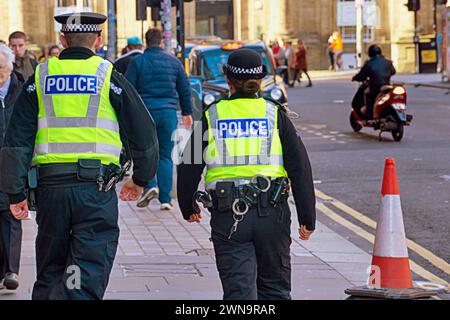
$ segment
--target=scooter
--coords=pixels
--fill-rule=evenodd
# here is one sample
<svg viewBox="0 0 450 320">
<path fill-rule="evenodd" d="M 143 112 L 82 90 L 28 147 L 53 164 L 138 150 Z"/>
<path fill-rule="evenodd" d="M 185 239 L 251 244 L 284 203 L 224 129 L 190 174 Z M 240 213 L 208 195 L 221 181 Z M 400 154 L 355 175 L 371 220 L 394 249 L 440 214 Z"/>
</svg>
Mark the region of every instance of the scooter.
<svg viewBox="0 0 450 320">
<path fill-rule="evenodd" d="M 379 135 L 379 141 L 381 141 L 381 136 L 383 132 L 391 132 L 392 136 L 395 141 L 401 141 L 404 133 L 404 126 L 409 126 L 413 118 L 413 116 L 406 113 L 407 107 L 407 96 L 405 88 L 403 84 L 395 84 L 382 86 L 376 99 L 373 110 L 373 116 L 371 120 L 366 120 L 364 92 L 368 87 L 368 82 L 363 82 L 359 88 L 352 102 L 352 111 L 350 115 L 350 124 L 355 132 L 359 132 L 364 127 L 371 127 L 375 130 L 380 130 Z"/>
</svg>

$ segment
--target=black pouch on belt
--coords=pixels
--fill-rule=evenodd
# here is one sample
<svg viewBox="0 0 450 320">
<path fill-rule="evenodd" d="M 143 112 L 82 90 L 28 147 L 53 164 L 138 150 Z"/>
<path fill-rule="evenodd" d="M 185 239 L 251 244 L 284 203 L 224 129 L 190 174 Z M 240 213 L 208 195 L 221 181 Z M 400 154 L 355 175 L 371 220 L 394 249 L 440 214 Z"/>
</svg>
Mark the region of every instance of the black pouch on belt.
<svg viewBox="0 0 450 320">
<path fill-rule="evenodd" d="M 269 207 L 270 201 L 269 197 L 269 193 L 270 189 L 269 190 L 265 192 L 261 192 L 259 196 L 260 201 L 259 202 L 259 208 L 265 208 Z M 258 177 L 257 180 L 257 184 L 260 189 L 264 190 L 269 187 L 268 185 L 268 181 L 263 179 L 260 177 Z"/>
<path fill-rule="evenodd" d="M 234 198 L 233 189 L 234 191 L 234 182 L 217 182 L 215 191 L 217 199 L 217 210 L 223 212 L 223 211 L 227 211 L 231 209 L 233 204 Z"/>
<path fill-rule="evenodd" d="M 78 162 L 78 168 L 77 177 L 79 181 L 91 181 L 95 182 L 102 173 L 101 171 L 102 167 L 101 161 L 100 160 L 92 159 L 80 159 Z"/>
</svg>

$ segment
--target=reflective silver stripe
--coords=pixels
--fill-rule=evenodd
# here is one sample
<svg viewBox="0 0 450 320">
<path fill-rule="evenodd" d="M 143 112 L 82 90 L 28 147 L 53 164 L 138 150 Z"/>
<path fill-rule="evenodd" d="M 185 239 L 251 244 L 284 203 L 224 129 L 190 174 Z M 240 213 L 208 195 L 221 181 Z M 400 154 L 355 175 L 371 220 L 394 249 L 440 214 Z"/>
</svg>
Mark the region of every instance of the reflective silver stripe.
<svg viewBox="0 0 450 320">
<path fill-rule="evenodd" d="M 212 133 L 216 145 L 217 153 L 219 157 L 221 156 L 223 160 L 224 161 L 221 162 L 226 163 L 226 158 L 228 153 L 226 145 L 225 139 L 223 139 L 219 140 L 215 135 L 217 132 L 217 121 L 219 120 L 218 116 L 217 107 L 217 103 L 209 108 L 209 111 L 210 125 L 213 132 Z"/>
<path fill-rule="evenodd" d="M 226 139 L 216 139 L 217 127 L 217 122 L 219 119 L 216 105 L 211 106 L 208 111 L 211 129 L 213 130 L 213 134 L 216 145 L 218 157 L 222 159 L 221 164 L 218 160 L 214 163 L 208 164 L 208 168 L 213 169 L 211 168 L 227 167 L 239 165 L 267 165 L 271 164 L 278 165 L 283 165 L 283 157 L 278 155 L 272 156 L 270 154 L 274 133 L 277 108 L 273 103 L 266 101 L 266 116 L 269 121 L 269 133 L 268 137 L 261 138 L 260 154 L 253 156 L 239 156 L 233 157 L 228 154 L 226 143 Z"/>
<path fill-rule="evenodd" d="M 265 155 L 268 156 L 271 154 L 271 147 L 273 139 L 275 127 L 275 122 L 277 110 L 276 106 L 271 102 L 270 101 L 266 101 L 266 116 L 269 120 L 269 136 L 262 141 L 265 141 L 261 144 L 261 148 L 262 150 L 264 146 L 264 142 L 266 147 L 266 151 Z M 261 150 L 261 153 L 265 151 Z"/>
<path fill-rule="evenodd" d="M 224 163 L 214 162 L 214 158 L 210 159 L 210 163 L 207 164 L 208 169 L 212 169 L 226 167 L 244 166 L 251 165 L 284 165 L 283 156 L 279 155 L 273 155 L 269 157 L 253 156 L 244 156 L 230 157 L 226 157 L 226 162 Z"/>
<path fill-rule="evenodd" d="M 38 123 L 39 129 L 54 128 L 77 128 L 81 127 L 90 128 L 98 128 L 110 130 L 115 132 L 119 132 L 119 125 L 116 121 L 108 119 L 98 118 L 39 118 Z"/>
<path fill-rule="evenodd" d="M 53 102 L 52 95 L 46 95 L 45 92 L 46 78 L 49 74 L 49 70 L 48 72 L 49 67 L 48 65 L 49 61 L 48 60 L 43 63 L 39 65 L 40 85 L 40 87 L 41 93 L 43 97 L 43 101 L 46 114 L 46 117 L 55 117 L 54 106 Z"/>
<path fill-rule="evenodd" d="M 97 94 L 95 95 L 91 95 L 90 97 L 88 109 L 87 113 L 87 117 L 97 117 L 101 99 L 101 92 L 108 72 L 109 66 L 109 62 L 105 60 L 103 60 L 98 67 L 96 74 L 97 80 L 98 78 L 97 85 Z"/>
<path fill-rule="evenodd" d="M 108 144 L 92 143 L 50 143 L 48 144 L 42 144 L 36 145 L 35 151 L 37 155 L 43 154 L 54 153 L 94 153 L 114 155 L 114 156 L 119 157 L 122 149 L 122 147 Z"/>
</svg>

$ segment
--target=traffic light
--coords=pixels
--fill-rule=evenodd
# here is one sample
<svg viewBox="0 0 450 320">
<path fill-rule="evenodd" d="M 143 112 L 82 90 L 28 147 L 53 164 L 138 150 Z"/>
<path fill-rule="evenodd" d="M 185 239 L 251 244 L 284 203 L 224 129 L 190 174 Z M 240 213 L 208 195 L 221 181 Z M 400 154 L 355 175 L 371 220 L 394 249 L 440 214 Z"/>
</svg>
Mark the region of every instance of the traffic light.
<svg viewBox="0 0 450 320">
<path fill-rule="evenodd" d="M 141 21 L 146 21 L 147 19 L 147 5 L 146 0 L 136 0 L 136 20 Z"/>
<path fill-rule="evenodd" d="M 147 6 L 152 7 L 160 7 L 161 3 L 161 0 L 146 0 Z"/>
<path fill-rule="evenodd" d="M 447 0 L 436 0 L 436 4 L 439 5 L 446 5 L 447 4 Z"/>
<path fill-rule="evenodd" d="M 420 0 L 408 0 L 408 3 L 405 5 L 408 7 L 408 11 L 419 11 L 420 9 Z"/>
<path fill-rule="evenodd" d="M 151 7 L 151 13 L 152 21 L 158 21 L 161 19 L 160 14 L 162 0 L 142 0 L 146 5 L 147 7 Z M 178 2 L 178 0 L 171 0 L 171 5 L 173 6 L 177 6 Z M 194 0 L 185 0 L 182 2 L 191 2 Z M 141 0 L 136 0 L 139 1 Z"/>
</svg>

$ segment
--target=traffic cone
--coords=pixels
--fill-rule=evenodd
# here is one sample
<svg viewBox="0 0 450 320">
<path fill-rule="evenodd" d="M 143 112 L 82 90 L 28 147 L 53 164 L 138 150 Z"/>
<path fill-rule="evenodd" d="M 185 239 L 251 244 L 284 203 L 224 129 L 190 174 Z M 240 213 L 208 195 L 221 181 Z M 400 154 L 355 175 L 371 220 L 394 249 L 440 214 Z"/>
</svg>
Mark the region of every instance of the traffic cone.
<svg viewBox="0 0 450 320">
<path fill-rule="evenodd" d="M 384 174 L 381 193 L 382 197 L 379 220 L 377 226 L 372 261 L 372 270 L 373 274 L 369 279 L 369 286 L 385 288 L 396 288 L 400 289 L 413 288 L 412 278 L 411 274 L 405 234 L 397 176 L 396 170 L 395 159 L 391 158 L 387 158 L 385 162 Z"/>
</svg>

